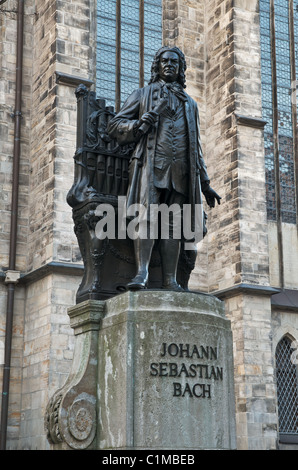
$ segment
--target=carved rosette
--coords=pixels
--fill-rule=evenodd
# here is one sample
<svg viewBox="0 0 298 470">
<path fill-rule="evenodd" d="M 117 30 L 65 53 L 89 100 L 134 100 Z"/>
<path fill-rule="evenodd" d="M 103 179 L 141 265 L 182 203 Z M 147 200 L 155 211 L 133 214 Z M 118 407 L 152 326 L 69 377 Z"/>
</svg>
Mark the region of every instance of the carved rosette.
<svg viewBox="0 0 298 470">
<path fill-rule="evenodd" d="M 55 445 L 65 443 L 73 449 L 82 450 L 90 447 L 95 438 L 97 426 L 96 421 L 97 414 L 96 411 L 96 397 L 90 395 L 82 396 L 78 395 L 73 400 L 73 395 L 75 391 L 75 387 L 64 394 L 60 393 L 51 400 L 48 405 L 46 415 L 46 427 L 48 440 Z"/>
<path fill-rule="evenodd" d="M 97 427 L 97 401 L 96 397 L 97 377 L 97 356 L 98 334 L 103 316 L 103 302 L 89 300 L 69 309 L 70 321 L 75 333 L 75 348 L 71 372 L 63 388 L 57 391 L 48 403 L 45 418 L 45 425 L 49 442 L 55 446 L 65 444 L 73 449 L 81 450 L 91 448 L 96 435 Z"/>
<path fill-rule="evenodd" d="M 89 401 L 83 398 L 80 398 L 73 402 L 69 410 L 68 419 L 68 425 L 70 433 L 76 441 L 84 442 L 86 445 L 86 442 L 92 442 L 95 436 L 96 428 L 96 412 L 94 402 Z"/>
</svg>

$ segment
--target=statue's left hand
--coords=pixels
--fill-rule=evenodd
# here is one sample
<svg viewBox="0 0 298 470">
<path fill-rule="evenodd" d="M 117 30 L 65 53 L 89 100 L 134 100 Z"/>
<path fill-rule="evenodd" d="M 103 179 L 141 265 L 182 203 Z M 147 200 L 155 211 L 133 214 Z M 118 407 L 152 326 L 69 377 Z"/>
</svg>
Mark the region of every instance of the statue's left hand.
<svg viewBox="0 0 298 470">
<path fill-rule="evenodd" d="M 215 207 L 215 200 L 217 200 L 217 202 L 220 206 L 220 202 L 221 198 L 208 184 L 208 187 L 202 191 L 206 199 L 208 206 L 212 208 Z"/>
</svg>

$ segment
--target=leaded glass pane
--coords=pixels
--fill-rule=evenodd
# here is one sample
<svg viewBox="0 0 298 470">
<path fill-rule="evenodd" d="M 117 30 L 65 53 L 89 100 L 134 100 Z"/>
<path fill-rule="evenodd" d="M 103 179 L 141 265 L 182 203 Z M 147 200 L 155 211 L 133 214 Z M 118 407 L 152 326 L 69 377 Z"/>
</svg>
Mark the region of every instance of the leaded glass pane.
<svg viewBox="0 0 298 470">
<path fill-rule="evenodd" d="M 276 46 L 276 57 L 277 91 L 278 124 L 279 146 L 280 172 L 281 198 L 281 202 L 282 222 L 296 223 L 295 191 L 294 168 L 294 153 L 293 130 L 291 81 L 292 83 L 291 70 L 290 37 L 289 24 L 289 6 L 288 1 L 282 0 L 275 0 L 275 24 Z"/>
<path fill-rule="evenodd" d="M 96 76 L 96 89 L 98 96 L 105 99 L 108 105 L 114 105 L 115 99 L 115 78 L 116 56 L 116 0 L 98 0 L 97 17 L 97 44 L 96 51 L 97 55 Z"/>
<path fill-rule="evenodd" d="M 161 47 L 162 43 L 162 0 L 149 0 L 144 2 L 144 76 L 144 81 L 146 85 L 150 79 L 151 73 L 151 66 L 154 53 Z"/>
<path fill-rule="evenodd" d="M 293 349 L 291 346 L 292 342 L 289 338 L 285 337 L 278 343 L 276 350 L 276 370 L 277 390 L 278 406 L 279 428 L 279 432 L 283 434 L 294 434 L 298 435 L 298 385 L 297 366 L 292 359 Z"/>
<path fill-rule="evenodd" d="M 269 220 L 276 220 L 275 182 L 274 165 L 273 123 L 272 120 L 273 115 L 272 104 L 272 75 L 271 52 L 270 25 L 270 0 L 260 0 L 260 10 L 261 54 L 262 59 L 261 64 L 262 90 L 262 99 L 263 117 L 267 122 L 264 132 L 265 152 L 266 185 L 267 207 L 267 216 Z"/>
<path fill-rule="evenodd" d="M 121 103 L 123 103 L 127 97 L 134 89 L 138 88 L 139 82 L 139 0 L 122 0 L 121 3 Z"/>
<path fill-rule="evenodd" d="M 298 37 L 298 0 L 294 0 L 294 27 L 295 47 L 295 59 L 296 75 L 295 79 L 293 83 L 293 87 L 294 93 L 292 94 L 292 98 L 297 107 L 298 99 L 298 43 L 297 45 Z M 297 127 L 298 123 L 296 120 L 296 125 Z"/>
<path fill-rule="evenodd" d="M 281 215 L 283 222 L 296 223 L 295 183 L 293 127 L 292 106 L 292 86 L 289 21 L 289 3 L 285 0 L 274 0 L 275 12 L 275 39 L 276 61 L 276 80 L 278 132 L 278 146 L 280 165 L 280 177 Z M 273 115 L 273 108 L 272 95 L 273 91 L 272 72 L 270 17 L 270 0 L 260 0 L 260 20 L 261 46 L 262 98 L 263 116 L 267 123 L 264 133 L 267 200 L 267 216 L 269 220 L 276 220 L 275 182 L 274 167 Z M 295 33 L 298 34 L 298 0 L 294 0 L 296 13 L 295 28 Z M 297 56 L 297 47 L 295 52 Z"/>
<path fill-rule="evenodd" d="M 115 78 L 116 56 L 116 0 L 98 0 L 97 5 L 97 56 L 96 85 L 97 95 L 105 99 L 107 105 L 115 106 Z M 131 92 L 135 89 L 139 87 L 139 0 L 121 0 L 121 105 Z M 147 84 L 150 78 L 153 56 L 157 49 L 161 47 L 162 43 L 162 0 L 144 0 L 144 83 Z"/>
</svg>

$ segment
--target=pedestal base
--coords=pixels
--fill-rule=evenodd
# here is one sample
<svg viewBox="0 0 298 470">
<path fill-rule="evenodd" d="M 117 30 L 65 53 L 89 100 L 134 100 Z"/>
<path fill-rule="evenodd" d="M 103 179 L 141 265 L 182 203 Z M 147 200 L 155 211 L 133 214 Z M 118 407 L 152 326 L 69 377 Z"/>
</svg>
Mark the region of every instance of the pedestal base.
<svg viewBox="0 0 298 470">
<path fill-rule="evenodd" d="M 141 291 L 127 293 L 106 301 L 106 309 L 99 336 L 98 375 L 98 420 L 97 449 L 231 449 L 236 447 L 235 430 L 232 341 L 230 323 L 225 317 L 222 302 L 210 295 L 161 291 Z"/>
<path fill-rule="evenodd" d="M 90 449 L 173 449 L 177 450 L 198 449 L 236 449 L 234 398 L 232 338 L 230 323 L 225 317 L 223 303 L 213 296 L 202 294 L 147 290 L 125 293 L 105 301 L 87 301 L 69 309 L 71 324 L 75 331 L 75 350 L 72 371 L 64 387 L 57 391 L 49 403 L 46 415 L 46 425 L 49 439 L 57 448 Z"/>
</svg>

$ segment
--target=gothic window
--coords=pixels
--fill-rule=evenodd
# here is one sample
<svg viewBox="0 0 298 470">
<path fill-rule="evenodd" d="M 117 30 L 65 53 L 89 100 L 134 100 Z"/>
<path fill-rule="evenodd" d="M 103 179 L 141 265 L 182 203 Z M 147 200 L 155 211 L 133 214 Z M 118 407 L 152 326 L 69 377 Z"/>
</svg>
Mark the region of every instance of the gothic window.
<svg viewBox="0 0 298 470">
<path fill-rule="evenodd" d="M 113 106 L 118 110 L 121 105 L 132 91 L 147 84 L 150 78 L 151 65 L 154 53 L 162 44 L 162 0 L 97 0 L 97 56 L 96 79 L 97 96 L 106 99 L 106 105 Z"/>
<path fill-rule="evenodd" d="M 276 350 L 275 358 L 276 360 L 276 373 L 277 389 L 278 407 L 279 429 L 279 437 L 281 442 L 294 443 L 298 443 L 298 384 L 297 361 L 297 355 L 293 347 L 292 341 L 285 335 L 278 344 Z"/>
<path fill-rule="evenodd" d="M 267 212 L 268 220 L 276 220 L 280 218 L 281 222 L 296 223 L 296 204 L 295 163 L 297 151 L 296 133 L 297 121 L 297 108 L 295 103 L 296 83 L 298 59 L 297 47 L 294 42 L 298 40 L 298 0 L 260 0 L 261 62 L 262 86 L 262 98 L 263 116 L 267 123 L 264 134 L 267 201 Z"/>
</svg>

